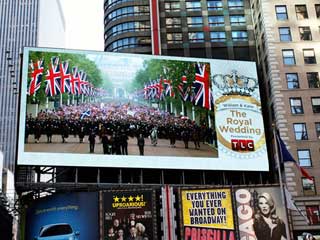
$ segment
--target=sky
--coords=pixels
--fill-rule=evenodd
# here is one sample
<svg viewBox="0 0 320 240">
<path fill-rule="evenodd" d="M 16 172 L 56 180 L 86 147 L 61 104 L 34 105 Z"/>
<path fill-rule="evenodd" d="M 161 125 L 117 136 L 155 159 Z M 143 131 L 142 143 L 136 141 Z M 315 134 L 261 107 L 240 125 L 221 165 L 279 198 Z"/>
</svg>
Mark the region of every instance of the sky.
<svg viewBox="0 0 320 240">
<path fill-rule="evenodd" d="M 103 0 L 60 0 L 63 10 L 65 19 L 66 27 L 66 48 L 71 49 L 94 50 L 103 51 L 104 47 L 103 33 L 104 29 L 103 16 L 104 15 L 103 8 Z"/>
</svg>

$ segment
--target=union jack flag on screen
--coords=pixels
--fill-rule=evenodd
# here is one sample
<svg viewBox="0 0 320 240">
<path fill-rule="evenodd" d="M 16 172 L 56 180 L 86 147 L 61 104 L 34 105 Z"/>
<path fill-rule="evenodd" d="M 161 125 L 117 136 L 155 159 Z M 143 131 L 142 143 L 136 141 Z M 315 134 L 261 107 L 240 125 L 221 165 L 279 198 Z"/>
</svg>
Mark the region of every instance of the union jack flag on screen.
<svg viewBox="0 0 320 240">
<path fill-rule="evenodd" d="M 42 78 L 44 68 L 43 64 L 44 62 L 43 60 L 39 60 L 34 63 L 32 61 L 29 65 L 30 71 L 30 80 L 31 78 L 29 85 L 27 89 L 27 94 L 31 96 L 33 95 L 40 89 Z"/>
<path fill-rule="evenodd" d="M 54 96 L 58 94 L 60 94 L 61 90 L 60 89 L 60 85 L 61 75 L 60 70 L 59 59 L 58 57 L 55 57 L 51 58 L 51 63 L 47 72 L 46 79 L 46 87 L 45 92 L 47 96 Z"/>
<path fill-rule="evenodd" d="M 161 77 L 160 80 L 159 79 L 156 83 L 156 98 L 159 99 L 163 99 L 164 95 L 163 97 L 163 80 Z"/>
<path fill-rule="evenodd" d="M 209 110 L 213 109 L 213 97 L 211 88 L 210 83 L 210 78 L 207 64 L 202 64 L 202 65 L 198 63 L 195 67 L 196 70 L 195 79 L 193 83 L 194 93 L 194 105 L 199 106 L 200 106 Z"/>
<path fill-rule="evenodd" d="M 79 93 L 79 89 L 78 84 L 79 80 L 78 71 L 77 67 L 73 67 L 71 76 L 70 81 L 70 91 L 72 95 L 78 95 Z"/>
<path fill-rule="evenodd" d="M 70 83 L 71 77 L 71 75 L 69 71 L 69 63 L 67 62 L 62 62 L 64 63 L 60 63 L 60 70 L 61 68 L 60 75 L 60 90 L 62 94 L 65 93 L 70 93 L 71 91 Z"/>
<path fill-rule="evenodd" d="M 90 82 L 86 81 L 87 76 L 85 72 L 83 71 L 79 71 L 79 82 L 78 82 L 79 84 L 80 94 L 88 95 L 89 91 L 88 86 L 89 88 L 89 83 Z"/>
<path fill-rule="evenodd" d="M 150 83 L 148 87 L 149 91 L 148 89 L 148 99 L 154 99 L 157 93 L 156 90 L 156 83 L 152 81 L 150 81 Z"/>
<path fill-rule="evenodd" d="M 193 85 L 188 84 L 187 79 L 187 78 L 184 74 L 181 78 L 181 82 L 179 83 L 178 88 L 179 94 L 182 100 L 184 101 L 188 101 L 192 102 L 193 101 L 192 86 Z"/>
<path fill-rule="evenodd" d="M 174 97 L 175 95 L 174 91 L 173 90 L 172 81 L 170 80 L 164 79 L 164 88 L 165 96 Z"/>
<path fill-rule="evenodd" d="M 146 84 L 144 84 L 144 99 L 148 100 L 149 98 L 149 93 L 148 95 L 149 91 L 149 86 Z"/>
</svg>

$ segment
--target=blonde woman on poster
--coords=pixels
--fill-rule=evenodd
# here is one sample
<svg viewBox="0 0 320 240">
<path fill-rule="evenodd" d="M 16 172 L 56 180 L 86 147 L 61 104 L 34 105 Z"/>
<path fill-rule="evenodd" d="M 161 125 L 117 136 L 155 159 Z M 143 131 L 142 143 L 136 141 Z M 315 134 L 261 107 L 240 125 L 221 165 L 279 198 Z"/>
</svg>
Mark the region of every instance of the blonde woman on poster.
<svg viewBox="0 0 320 240">
<path fill-rule="evenodd" d="M 258 210 L 254 217 L 254 222 L 253 226 L 257 240 L 283 240 L 287 239 L 286 235 L 286 231 L 285 224 L 276 214 L 276 209 L 274 201 L 271 195 L 265 192 L 258 196 Z"/>
</svg>

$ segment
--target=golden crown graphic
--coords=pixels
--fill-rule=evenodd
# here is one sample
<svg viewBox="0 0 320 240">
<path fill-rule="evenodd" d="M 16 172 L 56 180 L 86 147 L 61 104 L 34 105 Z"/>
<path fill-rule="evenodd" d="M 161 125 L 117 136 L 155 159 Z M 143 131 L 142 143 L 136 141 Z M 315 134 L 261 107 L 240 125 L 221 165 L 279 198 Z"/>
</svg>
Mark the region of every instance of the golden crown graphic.
<svg viewBox="0 0 320 240">
<path fill-rule="evenodd" d="M 234 95 L 251 96 L 254 91 L 258 86 L 258 80 L 254 78 L 248 77 L 242 75 L 238 75 L 236 70 L 232 70 L 230 74 L 222 75 L 224 74 L 217 74 L 212 77 L 212 81 L 215 86 L 221 90 L 223 95 Z"/>
</svg>

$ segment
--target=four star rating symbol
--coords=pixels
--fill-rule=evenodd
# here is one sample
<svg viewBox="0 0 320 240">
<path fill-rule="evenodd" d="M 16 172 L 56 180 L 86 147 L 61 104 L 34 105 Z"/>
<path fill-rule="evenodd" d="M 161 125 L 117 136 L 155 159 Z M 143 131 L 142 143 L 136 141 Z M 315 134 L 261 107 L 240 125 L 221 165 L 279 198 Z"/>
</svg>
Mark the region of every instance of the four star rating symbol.
<svg viewBox="0 0 320 240">
<path fill-rule="evenodd" d="M 117 196 L 114 196 L 113 199 L 115 203 L 118 202 L 120 202 L 121 199 L 121 202 L 126 202 L 128 199 L 128 202 L 133 202 L 135 200 L 137 202 L 143 201 L 143 195 L 138 196 L 140 195 L 134 196 L 130 195 L 129 197 L 122 196 L 121 198 Z"/>
</svg>

